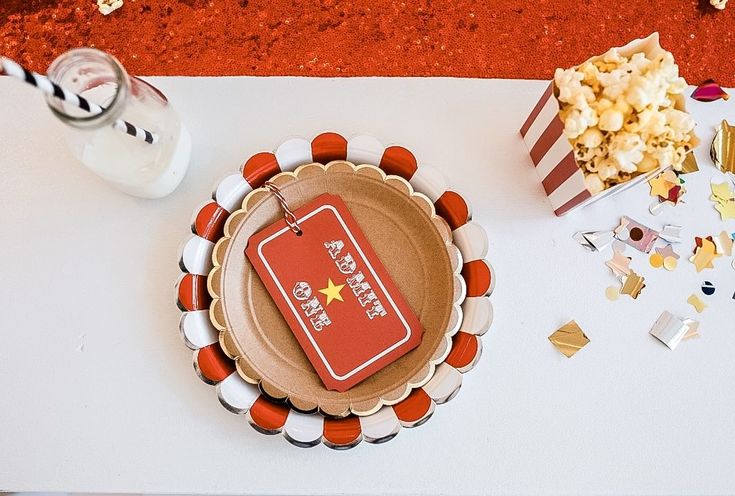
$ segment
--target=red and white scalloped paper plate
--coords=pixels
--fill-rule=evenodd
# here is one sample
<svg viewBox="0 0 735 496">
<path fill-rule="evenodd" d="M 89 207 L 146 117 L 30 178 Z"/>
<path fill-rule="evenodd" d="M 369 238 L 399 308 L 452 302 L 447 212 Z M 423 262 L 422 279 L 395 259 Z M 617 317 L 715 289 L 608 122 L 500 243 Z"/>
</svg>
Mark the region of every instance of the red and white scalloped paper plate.
<svg viewBox="0 0 735 496">
<path fill-rule="evenodd" d="M 329 132 L 318 135 L 311 141 L 301 138 L 289 139 L 272 152 L 261 152 L 250 157 L 243 165 L 240 173 L 227 176 L 216 185 L 212 198 L 195 211 L 191 226 L 193 235 L 182 245 L 179 262 L 183 273 L 176 282 L 177 303 L 182 312 L 179 327 L 184 343 L 193 351 L 194 368 L 204 382 L 215 385 L 220 402 L 231 412 L 245 415 L 251 426 L 260 432 L 274 434 L 281 432 L 294 446 L 307 447 L 322 443 L 334 449 L 352 448 L 362 440 L 372 443 L 380 443 L 390 440 L 404 427 L 415 427 L 428 420 L 437 405 L 448 401 L 460 390 L 462 374 L 473 368 L 481 354 L 481 337 L 492 323 L 493 310 L 488 298 L 494 287 L 495 279 L 492 267 L 484 258 L 487 253 L 487 238 L 483 228 L 471 220 L 470 206 L 459 194 L 448 189 L 446 180 L 440 172 L 428 166 L 418 166 L 413 153 L 400 146 L 384 146 L 375 138 L 361 134 L 348 140 L 336 133 Z M 429 197 L 434 203 L 437 213 L 445 219 L 453 231 L 453 238 L 463 257 L 462 275 L 466 284 L 466 298 L 462 305 L 463 320 L 459 330 L 453 337 L 452 349 L 444 362 L 437 366 L 433 377 L 423 386 L 395 405 L 383 407 L 371 415 L 360 417 L 353 415 L 338 419 L 298 412 L 261 394 L 257 386 L 248 383 L 236 372 L 234 361 L 226 356 L 219 344 L 219 334 L 209 319 L 210 296 L 207 290 L 207 277 L 212 267 L 212 252 L 215 242 L 222 237 L 224 224 L 231 212 L 239 209 L 245 196 L 274 175 L 313 162 L 327 163 L 334 160 L 345 160 L 358 164 L 376 164 L 387 173 L 403 177 L 418 191 Z"/>
</svg>

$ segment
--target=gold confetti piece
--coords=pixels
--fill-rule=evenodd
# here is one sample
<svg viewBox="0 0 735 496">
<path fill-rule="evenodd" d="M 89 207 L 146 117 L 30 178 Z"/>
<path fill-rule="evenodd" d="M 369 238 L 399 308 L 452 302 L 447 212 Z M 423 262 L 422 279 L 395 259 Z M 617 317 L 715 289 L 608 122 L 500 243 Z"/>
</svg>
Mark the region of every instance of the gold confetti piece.
<svg viewBox="0 0 735 496">
<path fill-rule="evenodd" d="M 663 265 L 666 270 L 671 271 L 675 270 L 678 264 L 678 262 L 677 258 L 671 257 L 665 257 L 663 261 Z"/>
<path fill-rule="evenodd" d="M 606 296 L 610 301 L 614 301 L 618 299 L 620 295 L 620 288 L 619 288 L 615 286 L 609 286 L 605 291 Z"/>
<path fill-rule="evenodd" d="M 702 246 L 697 248 L 694 255 L 689 260 L 695 265 L 697 273 L 705 269 L 714 267 L 712 261 L 719 256 L 716 252 L 716 247 L 714 243 L 708 239 L 704 238 L 702 240 Z"/>
<path fill-rule="evenodd" d="M 711 183 L 711 187 L 712 195 L 711 199 L 719 203 L 725 203 L 731 200 L 735 197 L 732 190 L 727 182 L 721 183 Z"/>
<path fill-rule="evenodd" d="M 680 173 L 683 174 L 687 174 L 699 171 L 699 170 L 695 155 L 693 151 L 690 151 L 686 156 L 682 164 L 682 167 Z"/>
<path fill-rule="evenodd" d="M 651 190 L 650 192 L 651 196 L 657 196 L 667 200 L 669 194 L 669 190 L 675 185 L 670 181 L 665 172 L 656 176 L 649 180 L 649 183 Z"/>
<path fill-rule="evenodd" d="M 719 204 L 715 205 L 715 209 L 720 213 L 721 220 L 725 221 L 726 220 L 735 219 L 735 200 L 731 200 L 723 204 Z"/>
<path fill-rule="evenodd" d="M 688 303 L 693 306 L 698 313 L 702 313 L 707 306 L 697 295 L 693 294 L 692 293 L 687 300 L 687 304 Z"/>
<path fill-rule="evenodd" d="M 624 256 L 621 252 L 615 251 L 613 255 L 613 258 L 607 261 L 606 264 L 611 270 L 615 276 L 621 276 L 630 274 L 631 270 L 629 266 L 631 262 L 631 258 Z"/>
<path fill-rule="evenodd" d="M 714 237 L 714 242 L 716 246 L 716 253 L 727 256 L 731 256 L 733 252 L 733 239 L 730 234 L 723 230 L 720 234 Z"/>
<path fill-rule="evenodd" d="M 588 338 L 576 322 L 572 320 L 561 327 L 548 337 L 551 343 L 563 354 L 567 357 L 571 357 L 590 342 Z"/>
<path fill-rule="evenodd" d="M 656 253 L 651 254 L 649 258 L 649 262 L 652 267 L 656 268 L 660 268 L 663 266 L 664 262 L 664 258 L 661 254 L 656 252 Z"/>
<path fill-rule="evenodd" d="M 631 270 L 629 275 L 625 279 L 622 287 L 620 291 L 621 294 L 626 294 L 630 295 L 634 299 L 636 299 L 645 286 L 644 282 L 645 280 L 643 276 L 640 276 Z"/>
<path fill-rule="evenodd" d="M 717 168 L 721 171 L 735 173 L 735 127 L 729 125 L 726 120 L 723 120 L 716 130 L 715 136 L 711 145 L 710 154 L 712 160 Z"/>
</svg>

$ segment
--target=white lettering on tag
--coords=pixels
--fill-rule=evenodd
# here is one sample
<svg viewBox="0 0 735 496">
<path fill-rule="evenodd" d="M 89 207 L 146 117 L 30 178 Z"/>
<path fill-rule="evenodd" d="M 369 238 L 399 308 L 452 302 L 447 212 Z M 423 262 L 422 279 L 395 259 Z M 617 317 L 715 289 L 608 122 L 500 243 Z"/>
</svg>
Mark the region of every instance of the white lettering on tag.
<svg viewBox="0 0 735 496">
<path fill-rule="evenodd" d="M 292 291 L 294 298 L 300 302 L 300 307 L 304 312 L 305 316 L 309 318 L 310 323 L 315 331 L 320 332 L 324 327 L 328 326 L 332 323 L 325 310 L 319 301 L 316 296 L 312 296 L 312 291 L 311 287 L 307 282 L 299 281 L 295 285 Z"/>
<path fill-rule="evenodd" d="M 347 275 L 346 282 L 362 307 L 366 307 L 365 313 L 371 320 L 377 317 L 384 317 L 387 313 L 382 303 L 377 297 L 371 286 L 367 281 L 362 271 L 357 271 L 357 264 L 352 255 L 348 253 L 338 259 L 344 247 L 344 242 L 341 240 L 332 240 L 324 243 L 324 246 L 327 250 L 330 256 L 335 262 L 336 267 L 342 274 Z"/>
</svg>

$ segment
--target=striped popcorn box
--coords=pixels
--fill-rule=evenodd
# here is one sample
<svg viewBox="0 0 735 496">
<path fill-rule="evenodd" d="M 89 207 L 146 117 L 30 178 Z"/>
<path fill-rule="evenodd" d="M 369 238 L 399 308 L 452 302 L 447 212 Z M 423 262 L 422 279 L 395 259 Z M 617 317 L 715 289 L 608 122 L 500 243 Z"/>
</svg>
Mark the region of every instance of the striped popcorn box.
<svg viewBox="0 0 735 496">
<path fill-rule="evenodd" d="M 556 215 L 560 216 L 605 197 L 610 196 L 652 177 L 661 171 L 660 167 L 637 175 L 625 182 L 608 188 L 596 194 L 591 193 L 585 186 L 585 174 L 576 160 L 572 145 L 564 133 L 564 124 L 559 116 L 560 106 L 557 96 L 558 91 L 553 79 L 520 129 L 520 133 L 528 149 L 539 179 Z M 658 32 L 644 39 L 637 39 L 618 49 L 623 56 L 630 57 L 635 53 L 642 52 L 651 57 L 664 50 L 659 45 Z M 673 108 L 685 111 L 684 98 L 678 94 Z M 595 61 L 601 57 L 593 57 L 588 61 Z"/>
</svg>

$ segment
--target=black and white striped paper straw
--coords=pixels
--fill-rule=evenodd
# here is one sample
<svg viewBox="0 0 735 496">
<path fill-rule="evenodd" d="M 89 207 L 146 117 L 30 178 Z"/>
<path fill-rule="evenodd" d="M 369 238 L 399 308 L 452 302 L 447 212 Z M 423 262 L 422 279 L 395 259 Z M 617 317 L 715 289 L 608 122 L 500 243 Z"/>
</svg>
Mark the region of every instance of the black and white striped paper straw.
<svg viewBox="0 0 735 496">
<path fill-rule="evenodd" d="M 0 57 L 0 74 L 4 74 L 16 78 L 36 87 L 44 93 L 55 97 L 72 105 L 88 112 L 94 115 L 102 113 L 105 109 L 99 105 L 89 100 L 54 83 L 45 76 L 29 71 L 17 63 L 5 57 Z M 150 144 L 158 142 L 158 135 L 134 125 L 122 119 L 119 119 L 114 122 L 113 127 L 118 130 L 138 139 L 142 140 Z"/>
</svg>

